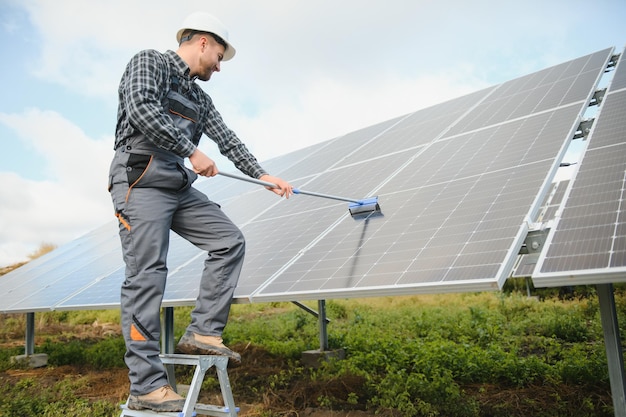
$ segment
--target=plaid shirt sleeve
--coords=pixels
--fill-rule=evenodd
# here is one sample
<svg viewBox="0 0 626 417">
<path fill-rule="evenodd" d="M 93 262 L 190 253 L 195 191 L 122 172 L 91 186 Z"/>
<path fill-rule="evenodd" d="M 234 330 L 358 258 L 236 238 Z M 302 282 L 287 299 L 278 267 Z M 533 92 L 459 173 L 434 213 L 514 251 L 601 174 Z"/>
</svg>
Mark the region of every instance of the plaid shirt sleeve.
<svg viewBox="0 0 626 417">
<path fill-rule="evenodd" d="M 257 160 L 232 130 L 227 127 L 220 114 L 215 107 L 211 99 L 207 94 L 203 92 L 203 96 L 207 101 L 204 105 L 207 111 L 203 113 L 207 119 L 203 120 L 204 133 L 216 143 L 221 154 L 227 157 L 242 172 L 254 178 L 258 178 L 267 173 L 260 165 Z"/>
<path fill-rule="evenodd" d="M 135 55 L 128 64 L 120 83 L 119 94 L 118 124 L 116 134 L 118 144 L 138 130 L 158 147 L 172 152 L 182 157 L 189 157 L 197 147 L 177 129 L 167 114 L 163 110 L 162 100 L 168 89 L 168 64 L 166 58 L 156 50 L 145 50 Z"/>
</svg>

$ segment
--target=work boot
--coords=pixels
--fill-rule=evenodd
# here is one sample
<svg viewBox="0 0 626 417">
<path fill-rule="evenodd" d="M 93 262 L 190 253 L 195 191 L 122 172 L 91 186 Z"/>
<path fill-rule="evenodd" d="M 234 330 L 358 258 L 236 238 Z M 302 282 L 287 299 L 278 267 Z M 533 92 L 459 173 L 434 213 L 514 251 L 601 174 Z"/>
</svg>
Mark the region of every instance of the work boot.
<svg viewBox="0 0 626 417">
<path fill-rule="evenodd" d="M 176 353 L 180 353 L 196 355 L 213 355 L 226 356 L 230 359 L 229 361 L 232 365 L 237 366 L 241 364 L 241 355 L 231 350 L 224 345 L 222 337 L 214 336 L 204 336 L 188 331 L 187 330 L 181 338 L 176 348 Z"/>
<path fill-rule="evenodd" d="M 185 403 L 185 399 L 174 391 L 172 387 L 168 385 L 166 385 L 147 394 L 136 396 L 131 394 L 128 400 L 127 407 L 132 410 L 141 410 L 146 409 L 158 412 L 178 412 L 182 411 Z"/>
</svg>

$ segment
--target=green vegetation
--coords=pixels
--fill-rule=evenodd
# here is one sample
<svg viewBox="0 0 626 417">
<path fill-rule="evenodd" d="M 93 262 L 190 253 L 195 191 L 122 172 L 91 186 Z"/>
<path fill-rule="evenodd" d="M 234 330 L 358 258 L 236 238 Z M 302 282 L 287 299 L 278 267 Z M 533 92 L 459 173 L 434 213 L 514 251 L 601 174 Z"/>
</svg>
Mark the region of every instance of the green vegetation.
<svg viewBox="0 0 626 417">
<path fill-rule="evenodd" d="M 0 388 L 0 416 L 37 416 L 54 417 L 58 416 L 79 417 L 89 416 L 100 417 L 119 415 L 119 408 L 107 401 L 102 400 L 90 401 L 76 396 L 76 391 L 81 389 L 81 379 L 68 379 L 60 381 L 53 386 L 43 388 L 41 383 L 33 378 L 27 377 L 19 380 L 15 385 L 3 384 Z"/>
<path fill-rule="evenodd" d="M 524 292 L 455 294 L 327 301 L 330 349 L 345 349 L 346 359 L 326 361 L 317 369 L 304 367 L 300 361 L 301 352 L 319 348 L 317 319 L 290 303 L 235 305 L 224 337 L 226 343 L 243 354 L 243 366 L 229 370 L 235 401 L 255 405 L 253 410 L 240 416 L 296 416 L 308 407 L 338 410 L 363 410 L 385 416 L 499 417 L 524 416 L 613 416 L 609 380 L 597 299 L 591 286 L 577 290 L 568 300 L 546 291 L 541 298 L 528 298 Z M 53 384 L 32 376 L 21 364 L 11 363 L 10 358 L 24 350 L 16 341 L 23 340 L 24 320 L 22 315 L 0 315 L 0 416 L 119 416 L 118 405 L 123 396 L 81 396 L 82 374 L 115 370 L 124 377 L 123 344 L 118 332 L 106 333 L 98 323 L 120 324 L 117 311 L 87 312 L 61 312 L 37 314 L 36 351 L 49 354 L 49 369 L 71 366 L 73 370 Z M 188 321 L 190 308 L 177 308 L 175 312 L 176 336 L 181 336 Z M 616 293 L 619 322 L 626 323 L 626 291 L 618 286 Z M 212 396 L 219 392 L 219 385 L 208 377 L 203 388 Z M 177 369 L 177 376 L 183 383 L 190 375 Z"/>
</svg>

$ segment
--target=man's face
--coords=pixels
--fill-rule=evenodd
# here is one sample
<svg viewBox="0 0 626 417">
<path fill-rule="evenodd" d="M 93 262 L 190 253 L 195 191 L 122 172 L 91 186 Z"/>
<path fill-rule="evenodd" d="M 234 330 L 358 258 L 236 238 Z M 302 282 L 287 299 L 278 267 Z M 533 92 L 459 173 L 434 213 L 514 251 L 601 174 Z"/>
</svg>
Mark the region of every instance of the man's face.
<svg viewBox="0 0 626 417">
<path fill-rule="evenodd" d="M 220 44 L 211 36 L 206 36 L 206 42 L 204 43 L 200 53 L 199 62 L 198 78 L 203 81 L 208 81 L 210 78 L 213 72 L 219 72 L 221 63 L 224 56 L 225 48 Z"/>
</svg>

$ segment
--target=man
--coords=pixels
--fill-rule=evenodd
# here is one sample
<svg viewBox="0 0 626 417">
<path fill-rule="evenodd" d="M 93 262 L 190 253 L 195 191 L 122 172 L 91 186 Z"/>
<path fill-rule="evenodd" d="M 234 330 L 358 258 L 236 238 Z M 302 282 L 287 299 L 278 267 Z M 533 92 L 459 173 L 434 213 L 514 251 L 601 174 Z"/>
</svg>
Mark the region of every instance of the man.
<svg viewBox="0 0 626 417">
<path fill-rule="evenodd" d="M 135 410 L 148 409 L 160 412 L 182 411 L 185 400 L 168 385 L 165 369 L 159 357 L 160 321 L 160 308 L 166 281 L 167 269 L 166 261 L 170 229 L 208 253 L 202 275 L 198 298 L 188 327 L 177 347 L 178 353 L 226 355 L 231 363 L 239 363 L 240 355 L 224 346 L 221 336 L 227 320 L 233 295 L 243 262 L 245 243 L 241 232 L 208 197 L 190 186 L 198 175 L 210 177 L 218 173 L 217 164 L 196 147 L 203 133 L 216 142 L 221 153 L 228 157 L 241 171 L 252 177 L 276 184 L 270 191 L 287 198 L 292 194 L 292 186 L 282 179 L 268 175 L 232 130 L 227 127 L 207 94 L 195 83 L 196 79 L 208 81 L 214 72 L 220 72 L 221 62 L 233 58 L 235 50 L 228 40 L 228 33 L 222 23 L 210 14 L 198 12 L 187 17 L 177 34 L 178 50 L 162 53 L 152 50 L 141 51 L 130 60 L 120 82 L 118 116 L 116 130 L 115 155 L 110 168 L 109 185 L 119 229 L 127 276 L 121 291 L 121 320 L 127 351 L 124 359 L 129 369 L 130 393 L 128 407 Z M 184 166 L 184 158 L 188 159 L 193 169 Z"/>
</svg>

